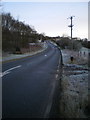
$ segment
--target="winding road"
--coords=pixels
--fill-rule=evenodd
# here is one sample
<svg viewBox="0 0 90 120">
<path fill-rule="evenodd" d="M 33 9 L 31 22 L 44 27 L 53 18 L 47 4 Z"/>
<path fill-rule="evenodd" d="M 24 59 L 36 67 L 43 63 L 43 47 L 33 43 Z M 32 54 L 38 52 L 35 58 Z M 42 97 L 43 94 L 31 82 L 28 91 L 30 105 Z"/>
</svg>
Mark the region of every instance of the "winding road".
<svg viewBox="0 0 90 120">
<path fill-rule="evenodd" d="M 47 40 L 47 44 L 48 46 L 46 50 L 40 53 L 33 56 L 13 61 L 7 62 L 8 63 L 3 63 L 2 68 L 3 73 L 2 76 L 2 114 L 3 118 L 47 118 L 52 114 L 54 114 L 50 112 L 55 110 L 56 102 L 55 101 L 58 91 L 57 92 L 58 86 L 58 82 L 59 82 L 58 78 L 61 61 L 61 56 L 60 51 L 55 45 L 48 41 Z"/>
</svg>

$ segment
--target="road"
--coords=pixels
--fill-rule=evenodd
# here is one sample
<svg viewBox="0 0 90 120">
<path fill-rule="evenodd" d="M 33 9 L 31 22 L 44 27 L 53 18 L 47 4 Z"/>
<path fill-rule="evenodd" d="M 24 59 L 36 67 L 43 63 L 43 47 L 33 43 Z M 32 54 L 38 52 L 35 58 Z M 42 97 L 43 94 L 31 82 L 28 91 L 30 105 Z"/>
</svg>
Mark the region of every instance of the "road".
<svg viewBox="0 0 90 120">
<path fill-rule="evenodd" d="M 2 68 L 3 73 L 2 76 L 2 114 L 3 118 L 48 118 L 53 105 L 53 100 L 55 104 L 55 99 L 56 92 L 59 93 L 56 90 L 57 87 L 56 87 L 59 80 L 57 79 L 58 77 L 58 71 L 60 63 L 61 57 L 59 49 L 49 42 L 47 42 L 48 46 L 48 48 L 43 52 L 33 56 L 14 61 L 11 61 L 7 63 L 3 63 Z M 53 111 L 55 108 L 52 110 Z"/>
</svg>

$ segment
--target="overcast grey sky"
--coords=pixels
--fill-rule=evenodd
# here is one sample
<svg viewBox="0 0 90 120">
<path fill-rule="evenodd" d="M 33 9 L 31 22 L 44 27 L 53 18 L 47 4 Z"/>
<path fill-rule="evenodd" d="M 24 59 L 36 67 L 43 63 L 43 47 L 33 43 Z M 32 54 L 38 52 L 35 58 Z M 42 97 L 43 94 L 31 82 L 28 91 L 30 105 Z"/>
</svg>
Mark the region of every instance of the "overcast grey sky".
<svg viewBox="0 0 90 120">
<path fill-rule="evenodd" d="M 88 38 L 88 2 L 34 2 L 27 2 L 24 0 L 22 0 L 26 2 L 15 2 L 15 0 L 12 2 L 7 2 L 3 2 L 3 11 L 6 12 L 10 12 L 12 16 L 16 19 L 19 19 L 20 21 L 24 21 L 25 23 L 35 27 L 35 30 L 39 33 L 45 33 L 45 35 L 50 36 L 63 36 L 61 35 L 65 34 L 69 36 L 70 36 L 70 28 L 68 26 L 70 23 L 70 19 L 66 19 L 72 15 L 74 15 L 73 22 L 74 25 L 73 30 L 73 37 Z"/>
</svg>

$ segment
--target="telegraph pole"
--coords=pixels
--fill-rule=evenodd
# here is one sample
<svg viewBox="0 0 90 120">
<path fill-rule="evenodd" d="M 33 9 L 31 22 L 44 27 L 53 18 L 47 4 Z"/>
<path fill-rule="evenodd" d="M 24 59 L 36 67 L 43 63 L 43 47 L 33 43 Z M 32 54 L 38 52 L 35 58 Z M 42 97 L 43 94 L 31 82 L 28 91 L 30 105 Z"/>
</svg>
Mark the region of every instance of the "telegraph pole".
<svg viewBox="0 0 90 120">
<path fill-rule="evenodd" d="M 76 16 L 71 16 L 68 18 L 66 18 L 71 20 L 71 23 L 68 27 L 72 28 L 71 29 L 71 41 L 72 39 L 72 32 L 74 24 L 73 26 L 72 22 L 73 18 L 74 17 Z M 73 40 L 72 42 L 72 50 L 73 48 Z"/>
<path fill-rule="evenodd" d="M 71 20 L 71 25 L 67 26 L 71 28 L 71 41 L 72 39 L 72 30 L 74 29 L 72 29 L 74 25 L 73 26 L 72 21 L 73 17 L 76 17 L 74 16 L 70 16 L 72 17 L 67 18 Z"/>
</svg>

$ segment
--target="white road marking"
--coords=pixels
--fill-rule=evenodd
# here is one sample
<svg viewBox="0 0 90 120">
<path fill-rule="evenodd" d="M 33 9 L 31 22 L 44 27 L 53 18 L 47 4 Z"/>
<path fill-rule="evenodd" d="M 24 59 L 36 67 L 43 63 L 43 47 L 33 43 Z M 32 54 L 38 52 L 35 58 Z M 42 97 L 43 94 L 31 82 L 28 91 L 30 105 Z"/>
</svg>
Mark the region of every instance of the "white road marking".
<svg viewBox="0 0 90 120">
<path fill-rule="evenodd" d="M 15 67 L 14 67 L 7 70 L 2 73 L 0 73 L 0 77 L 4 77 L 3 76 L 10 73 L 10 71 L 18 68 L 22 66 L 20 65 Z"/>
<path fill-rule="evenodd" d="M 14 67 L 9 69 L 3 72 L 8 72 L 14 69 L 21 67 L 21 65 Z"/>
<path fill-rule="evenodd" d="M 0 79 L 2 77 L 2 73 L 0 73 Z"/>
<path fill-rule="evenodd" d="M 46 54 L 45 57 L 47 56 Z"/>
<path fill-rule="evenodd" d="M 0 73 L 0 78 L 7 74 L 11 73 L 9 72 L 2 72 L 4 73 Z"/>
<path fill-rule="evenodd" d="M 56 80 L 58 78 L 58 74 L 56 74 L 55 78 L 56 76 Z"/>
<path fill-rule="evenodd" d="M 59 69 L 57 69 L 57 72 L 59 72 Z"/>
<path fill-rule="evenodd" d="M 53 101 L 53 97 L 55 88 L 56 83 L 55 85 L 55 80 L 52 84 L 52 89 L 49 96 L 48 101 L 48 103 L 45 111 L 44 118 L 47 118 L 50 112 Z"/>
</svg>

